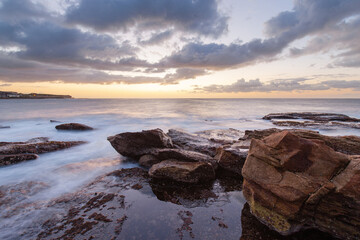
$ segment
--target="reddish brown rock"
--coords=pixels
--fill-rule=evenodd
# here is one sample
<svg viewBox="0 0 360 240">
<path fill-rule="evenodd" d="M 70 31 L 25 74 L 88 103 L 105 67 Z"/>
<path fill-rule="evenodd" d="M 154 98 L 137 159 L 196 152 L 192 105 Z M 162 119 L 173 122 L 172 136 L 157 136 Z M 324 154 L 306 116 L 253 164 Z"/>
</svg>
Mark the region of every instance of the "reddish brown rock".
<svg viewBox="0 0 360 240">
<path fill-rule="evenodd" d="M 303 227 L 314 227 L 345 239 L 358 239 L 360 226 L 360 163 L 359 158 L 349 156 L 336 152 L 322 141 L 305 139 L 287 131 L 273 134 L 261 140 L 253 139 L 242 173 L 244 178 L 243 193 L 250 206 L 252 213 L 262 222 L 271 228 L 285 235 L 298 231 Z"/>
<path fill-rule="evenodd" d="M 156 164 L 151 167 L 149 171 L 149 175 L 154 178 L 161 179 L 167 179 L 180 182 L 187 183 L 193 183 L 204 182 L 209 181 L 215 179 L 215 173 L 213 168 L 210 164 L 203 162 L 182 162 L 175 160 L 165 160 L 160 163 Z"/>
<path fill-rule="evenodd" d="M 154 156 L 147 154 L 149 155 L 144 155 L 140 157 L 139 162 L 140 165 L 144 167 L 150 168 L 151 166 L 160 162 L 162 161 L 160 160 Z"/>
<path fill-rule="evenodd" d="M 124 156 L 132 157 L 135 158 L 139 158 L 144 155 L 148 154 L 152 151 L 159 148 L 172 148 L 173 146 L 172 142 L 170 137 L 164 133 L 161 129 L 154 129 L 152 130 L 148 130 L 140 132 L 127 132 L 108 137 L 108 140 L 117 152 Z"/>
<path fill-rule="evenodd" d="M 58 130 L 75 130 L 80 131 L 93 130 L 93 128 L 88 126 L 84 124 L 74 123 L 68 123 L 64 124 L 61 124 L 56 126 L 55 128 Z"/>
<path fill-rule="evenodd" d="M 326 145 L 339 152 L 350 155 L 360 155 L 360 137 L 356 136 L 328 136 L 322 135 L 315 131 L 308 130 L 294 129 L 290 129 L 286 130 L 297 136 L 308 139 L 313 140 L 319 140 L 323 141 Z M 245 135 L 241 140 L 245 141 L 251 139 L 262 139 L 274 133 L 282 132 L 282 129 L 272 128 L 271 129 L 257 130 L 249 130 L 245 131 Z"/>
<path fill-rule="evenodd" d="M 215 157 L 214 157 L 220 167 L 226 170 L 234 173 L 240 175 L 247 156 L 247 152 L 241 151 L 237 149 L 221 147 L 217 149 L 217 153 Z"/>
</svg>

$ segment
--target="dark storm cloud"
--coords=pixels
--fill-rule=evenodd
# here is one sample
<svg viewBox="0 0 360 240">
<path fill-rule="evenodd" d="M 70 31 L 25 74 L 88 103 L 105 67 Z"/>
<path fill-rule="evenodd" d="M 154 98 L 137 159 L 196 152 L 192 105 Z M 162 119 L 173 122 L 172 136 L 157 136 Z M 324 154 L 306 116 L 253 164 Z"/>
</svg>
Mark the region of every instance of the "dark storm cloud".
<svg viewBox="0 0 360 240">
<path fill-rule="evenodd" d="M 306 81 L 311 80 L 308 78 L 296 78 L 292 79 L 277 79 L 264 83 L 258 79 L 246 81 L 245 79 L 241 79 L 232 84 L 228 85 L 212 85 L 201 87 L 195 87 L 194 90 L 199 92 L 222 93 L 228 93 L 251 92 L 269 92 L 280 91 L 284 92 L 289 91 L 302 91 L 307 90 L 314 91 L 334 89 L 351 89 L 359 91 L 360 89 L 360 80 L 347 81 L 345 80 L 338 80 L 324 81 L 317 83 L 306 83 Z"/>
<path fill-rule="evenodd" d="M 174 26 L 178 29 L 216 37 L 223 33 L 227 28 L 227 18 L 223 16 L 219 13 L 216 0 L 148 0 L 114 0 L 110 1 L 98 0 L 81 0 L 79 4 L 71 7 L 67 13 L 68 22 L 87 26 L 102 31 L 116 31 L 126 29 L 135 25 L 141 24 L 148 29 L 156 29 L 160 27 L 169 27 Z"/>
</svg>

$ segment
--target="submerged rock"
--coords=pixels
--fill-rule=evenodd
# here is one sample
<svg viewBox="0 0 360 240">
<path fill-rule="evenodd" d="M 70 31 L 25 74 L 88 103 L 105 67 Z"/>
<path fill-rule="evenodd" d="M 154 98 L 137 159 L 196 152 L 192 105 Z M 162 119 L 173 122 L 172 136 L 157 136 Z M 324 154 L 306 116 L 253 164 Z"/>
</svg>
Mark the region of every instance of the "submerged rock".
<svg viewBox="0 0 360 240">
<path fill-rule="evenodd" d="M 267 120 L 278 119 L 304 119 L 316 121 L 332 121 L 351 122 L 360 122 L 360 119 L 354 118 L 348 116 L 343 114 L 330 113 L 326 113 L 306 112 L 292 112 L 288 113 L 271 113 L 263 117 L 263 119 Z"/>
<path fill-rule="evenodd" d="M 118 135 L 108 137 L 108 140 L 116 151 L 122 155 L 138 159 L 142 156 L 148 154 L 152 151 L 156 149 L 163 148 L 172 148 L 173 146 L 172 142 L 170 137 L 164 133 L 161 129 L 155 129 L 151 130 L 148 130 L 140 132 L 128 132 L 117 134 Z"/>
<path fill-rule="evenodd" d="M 0 125 L 0 129 L 5 129 L 10 128 L 10 126 L 6 126 Z"/>
<path fill-rule="evenodd" d="M 58 130 L 75 130 L 80 131 L 93 130 L 93 128 L 83 124 L 75 123 L 67 123 L 65 124 L 61 124 L 56 126 L 55 128 Z"/>
<path fill-rule="evenodd" d="M 359 239 L 360 217 L 360 186 L 359 182 L 360 176 L 360 163 L 359 158 L 349 156 L 336 152 L 321 141 L 302 138 L 287 131 L 282 132 L 273 134 L 261 140 L 253 139 L 242 173 L 244 178 L 243 193 L 250 206 L 252 213 L 262 222 L 273 229 L 285 235 L 295 232 L 304 227 L 315 227 L 345 239 Z"/>
<path fill-rule="evenodd" d="M 149 171 L 149 175 L 154 178 L 163 179 L 167 179 L 180 182 L 189 183 L 195 183 L 207 181 L 215 179 L 215 173 L 213 168 L 210 164 L 203 162 L 182 162 L 174 160 L 165 160 L 160 163 L 156 164 L 151 167 Z"/>
</svg>

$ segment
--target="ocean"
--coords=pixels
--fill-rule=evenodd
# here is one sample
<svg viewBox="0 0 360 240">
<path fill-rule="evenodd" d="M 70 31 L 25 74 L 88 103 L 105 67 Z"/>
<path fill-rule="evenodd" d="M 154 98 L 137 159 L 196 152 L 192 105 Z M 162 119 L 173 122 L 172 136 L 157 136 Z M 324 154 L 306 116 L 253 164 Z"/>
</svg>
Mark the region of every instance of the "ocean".
<svg viewBox="0 0 360 240">
<path fill-rule="evenodd" d="M 87 144 L 64 150 L 41 155 L 37 160 L 25 162 L 0 168 L 0 186 L 5 186 L 19 184 L 23 182 L 42 182 L 51 187 L 25 199 L 19 199 L 18 204 L 22 202 L 40 201 L 45 202 L 67 193 L 74 192 L 98 176 L 117 169 L 136 167 L 137 163 L 125 161 L 109 144 L 106 137 L 128 131 L 139 131 L 147 129 L 160 128 L 165 132 L 169 129 L 182 129 L 189 132 L 193 132 L 212 129 L 219 129 L 234 128 L 240 130 L 265 129 L 275 127 L 271 122 L 262 119 L 265 114 L 283 112 L 320 112 L 341 113 L 360 119 L 360 99 L 51 99 L 47 100 L 43 99 L 15 99 L 13 100 L 0 100 L 0 125 L 11 127 L 0 129 L 0 141 L 25 141 L 37 137 L 48 137 L 52 140 L 64 141 L 69 140 L 76 140 L 87 141 Z M 0 239 L 21 239 L 22 224 L 24 229 L 29 225 L 24 224 L 24 219 L 31 221 L 31 214 L 39 209 L 30 208 L 14 215 L 5 217 L 0 213 Z M 81 123 L 94 127 L 94 131 L 79 132 L 57 131 L 54 127 L 60 123 L 49 122 L 55 120 L 63 123 L 74 122 Z M 326 135 L 355 135 L 360 136 L 360 129 L 341 128 L 331 129 L 315 129 L 310 130 L 317 130 Z M 244 204 L 244 200 L 237 194 L 238 205 Z M 229 236 L 229 239 L 236 239 L 240 236 Z"/>
</svg>

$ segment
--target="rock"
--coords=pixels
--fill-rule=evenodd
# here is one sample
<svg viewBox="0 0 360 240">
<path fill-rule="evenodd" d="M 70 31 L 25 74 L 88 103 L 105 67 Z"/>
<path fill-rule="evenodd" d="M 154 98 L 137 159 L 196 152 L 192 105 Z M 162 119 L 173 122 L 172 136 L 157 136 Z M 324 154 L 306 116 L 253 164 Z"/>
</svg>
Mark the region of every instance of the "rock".
<svg viewBox="0 0 360 240">
<path fill-rule="evenodd" d="M 170 137 L 164 133 L 161 129 L 155 129 L 151 130 L 148 130 L 140 132 L 127 132 L 108 137 L 108 140 L 117 152 L 124 156 L 132 157 L 137 159 L 144 155 L 149 154 L 152 150 L 160 148 L 172 148 L 173 146 L 172 142 Z"/>
<path fill-rule="evenodd" d="M 38 157 L 38 155 L 34 154 L 14 154 L 10 155 L 0 155 L 0 166 L 3 166 L 10 165 L 25 161 L 37 159 Z"/>
<path fill-rule="evenodd" d="M 351 128 L 360 129 L 360 124 L 356 123 L 351 123 L 333 122 L 329 122 L 309 121 L 272 121 L 273 124 L 277 126 L 288 127 L 297 127 L 310 128 L 325 129 L 340 128 Z"/>
<path fill-rule="evenodd" d="M 244 178 L 243 193 L 250 206 L 252 213 L 263 223 L 280 233 L 286 235 L 297 231 L 304 227 L 314 227 L 327 232 L 343 239 L 358 239 L 360 235 L 360 206 L 360 156 L 348 156 L 335 151 L 329 147 L 322 141 L 305 139 L 287 131 L 282 131 L 260 140 L 253 139 L 242 173 Z"/>
<path fill-rule="evenodd" d="M 56 126 L 55 128 L 58 130 L 75 130 L 80 131 L 93 130 L 93 128 L 83 124 L 75 123 L 67 123 L 65 124 L 61 124 Z"/>
<path fill-rule="evenodd" d="M 354 136 L 328 136 L 322 135 L 315 131 L 308 130 L 294 129 L 289 129 L 287 130 L 295 135 L 303 138 L 323 141 L 326 145 L 332 148 L 336 151 L 346 154 L 351 155 L 360 155 L 360 137 Z M 245 131 L 245 134 L 243 138 L 240 138 L 244 141 L 251 139 L 262 139 L 274 133 L 280 132 L 283 130 L 275 128 L 259 130 L 252 130 L 254 131 L 249 130 Z"/>
<path fill-rule="evenodd" d="M 198 152 L 185 150 L 181 149 L 156 149 L 150 152 L 150 154 L 160 161 L 171 159 L 180 161 L 185 162 L 203 162 L 210 163 L 214 168 L 215 169 L 217 168 L 217 164 L 214 158 L 213 158 L 209 156 Z"/>
<path fill-rule="evenodd" d="M 324 196 L 321 191 L 319 195 L 313 194 L 314 196 L 308 200 L 310 207 L 305 209 L 307 214 L 314 217 L 316 226 L 321 230 L 331 233 L 340 238 L 345 239 L 360 239 L 360 181 L 360 156 L 352 156 L 350 164 L 346 168 L 346 169 L 334 178 L 332 182 L 335 186 L 335 190 L 330 192 Z M 317 199 L 315 201 L 310 203 L 312 199 Z M 312 212 L 315 207 L 316 211 Z"/>
<path fill-rule="evenodd" d="M 221 147 L 217 149 L 217 153 L 215 157 L 214 157 L 220 167 L 226 170 L 234 173 L 240 175 L 247 156 L 247 152 L 240 151 L 237 149 Z"/>
<path fill-rule="evenodd" d="M 28 141 L 24 142 L 0 142 L 0 166 L 13 164 L 18 163 L 24 161 L 36 159 L 38 154 L 46 153 L 60 150 L 86 143 L 82 141 L 66 141 L 68 142 L 60 141 L 49 141 L 48 138 L 42 137 L 38 138 L 33 138 Z"/>
<path fill-rule="evenodd" d="M 208 139 L 212 142 L 223 144 L 231 144 L 245 134 L 243 133 L 245 132 L 236 129 L 230 128 L 228 129 L 216 129 L 201 131 L 195 133 L 197 136 L 202 137 Z"/>
<path fill-rule="evenodd" d="M 34 143 L 22 142 L 17 142 L 13 143 L 9 142 L 5 144 L 6 143 L 2 143 L 0 146 L 0 155 L 21 154 L 29 153 L 36 154 L 41 154 L 64 149 L 86 143 L 87 142 L 81 141 L 48 141 L 44 142 L 38 142 Z"/>
<path fill-rule="evenodd" d="M 203 137 L 199 136 L 195 134 L 191 134 L 180 130 L 170 129 L 167 134 L 171 137 L 173 143 L 176 148 L 182 149 L 199 152 L 213 157 L 216 153 L 216 149 L 222 145 L 223 144 L 217 143 L 215 142 Z"/>
<path fill-rule="evenodd" d="M 324 121 L 328 122 L 330 121 L 351 122 L 360 122 L 360 119 L 354 118 L 352 118 L 348 116 L 343 114 L 330 113 L 326 113 L 306 112 L 291 112 L 289 113 L 271 113 L 263 117 L 263 119 L 267 120 L 278 119 L 304 119 L 316 121 Z"/>
<path fill-rule="evenodd" d="M 10 128 L 10 126 L 6 126 L 0 125 L 0 129 L 5 129 Z"/>
<path fill-rule="evenodd" d="M 139 164 L 144 167 L 150 168 L 151 166 L 160 162 L 162 161 L 160 160 L 159 159 L 152 155 L 143 155 L 139 160 Z"/>
<path fill-rule="evenodd" d="M 60 123 L 62 121 L 54 120 L 50 120 L 51 123 Z"/>
<path fill-rule="evenodd" d="M 204 182 L 209 181 L 215 179 L 215 173 L 213 168 L 210 164 L 203 162 L 182 162 L 175 160 L 165 160 L 160 163 L 156 164 L 151 167 L 149 171 L 149 175 L 154 178 L 161 179 L 167 179 L 179 182 L 188 183 L 193 183 Z"/>
</svg>

